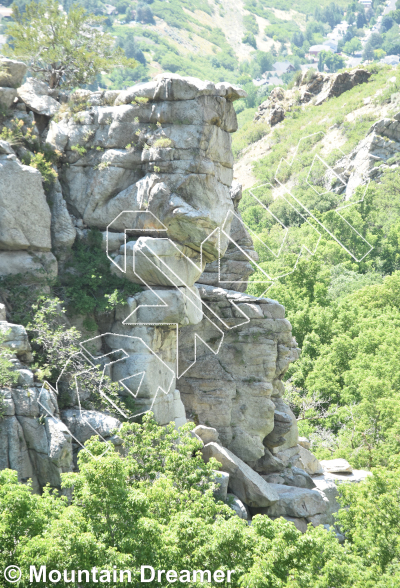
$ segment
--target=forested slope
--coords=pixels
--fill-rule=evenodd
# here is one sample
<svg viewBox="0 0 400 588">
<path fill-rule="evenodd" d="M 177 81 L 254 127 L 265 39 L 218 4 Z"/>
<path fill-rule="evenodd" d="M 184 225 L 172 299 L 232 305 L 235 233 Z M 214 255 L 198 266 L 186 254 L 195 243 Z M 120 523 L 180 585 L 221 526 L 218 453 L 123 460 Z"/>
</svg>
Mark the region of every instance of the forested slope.
<svg viewBox="0 0 400 588">
<path fill-rule="evenodd" d="M 383 145 L 388 151 L 376 155 L 367 179 L 354 176 L 356 188 L 352 196 L 337 189 L 335 182 L 327 186 L 327 164 L 339 174 L 346 169 L 346 156 L 368 157 L 366 143 L 374 132 L 373 125 L 384 117 L 388 120 L 397 114 L 400 79 L 396 68 L 372 66 L 372 76 L 368 82 L 318 106 L 308 105 L 295 108 L 256 145 L 245 148 L 241 159 L 246 159 L 246 168 L 240 158 L 236 165 L 236 177 L 240 180 L 244 169 L 253 168 L 244 180 L 250 186 L 240 205 L 243 218 L 253 232 L 261 267 L 273 280 L 268 283 L 266 275 L 258 272 L 252 276 L 248 292 L 259 295 L 267 289 L 267 295 L 284 304 L 302 353 L 302 358 L 290 368 L 287 385 L 288 393 L 297 409 L 301 433 L 312 438 L 319 457 L 345 457 L 358 467 L 387 465 L 400 449 L 400 420 L 398 343 L 400 319 L 398 298 L 400 278 L 400 188 L 398 143 L 383 136 Z M 254 131 L 260 123 L 248 122 L 246 133 Z"/>
</svg>

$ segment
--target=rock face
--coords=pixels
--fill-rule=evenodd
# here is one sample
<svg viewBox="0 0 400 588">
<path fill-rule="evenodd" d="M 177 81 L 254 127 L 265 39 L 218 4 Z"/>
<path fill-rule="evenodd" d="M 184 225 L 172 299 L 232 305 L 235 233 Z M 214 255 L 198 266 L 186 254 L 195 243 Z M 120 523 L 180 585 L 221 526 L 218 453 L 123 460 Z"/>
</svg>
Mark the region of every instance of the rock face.
<svg viewBox="0 0 400 588">
<path fill-rule="evenodd" d="M 165 74 L 152 81 L 121 93 L 115 102 L 116 106 L 93 106 L 73 116 L 64 116 L 60 123 L 51 122 L 47 140 L 64 153 L 69 166 L 65 168 L 61 181 L 64 196 L 71 211 L 89 225 L 105 229 L 112 223 L 112 231 L 163 229 L 171 240 L 198 252 L 202 246 L 205 261 L 212 261 L 218 257 L 218 235 L 212 233 L 223 224 L 228 213 L 233 210 L 229 192 L 232 181 L 233 160 L 230 133 L 237 129 L 236 117 L 232 102 L 240 91 L 230 86 L 225 87 L 193 80 L 189 82 L 173 74 Z M 147 211 L 145 226 L 142 215 L 122 215 L 113 223 L 123 210 Z M 224 252 L 227 246 L 227 238 L 222 235 L 221 248 Z M 82 156 L 71 148 L 85 148 Z"/>
<path fill-rule="evenodd" d="M 333 169 L 339 178 L 326 175 L 326 184 L 328 188 L 337 193 L 344 194 L 346 201 L 350 199 L 358 186 L 366 185 L 370 179 L 377 179 L 388 165 L 399 166 L 400 142 L 400 121 L 387 118 L 374 123 L 369 130 L 366 137 L 362 139 L 352 152 L 339 160 Z"/>
<path fill-rule="evenodd" d="M 310 475 L 324 473 L 321 465 L 298 437 L 296 418 L 282 398 L 284 390 L 282 379 L 290 363 L 300 356 L 282 305 L 273 300 L 243 294 L 258 257 L 238 211 L 242 187 L 232 183 L 231 133 L 238 127 L 232 102 L 244 95 L 243 91 L 227 83 L 215 84 L 167 73 L 121 92 L 79 90 L 69 97 L 74 108 L 59 106 L 69 98 L 30 78 L 18 89 L 26 70 L 15 62 L 8 66 L 13 83 L 0 87 L 0 98 L 26 126 L 35 125 L 39 136 L 59 151 L 58 179 L 44 189 L 39 172 L 19 162 L 26 152 L 0 140 L 0 275 L 46 271 L 52 277 L 59 271 L 65 272 L 64 260 L 76 238 L 85 240 L 91 227 L 102 231 L 102 249 L 107 253 L 113 273 L 141 286 L 140 291 L 114 310 L 100 315 L 95 332 L 85 332 L 85 315 L 70 319 L 88 340 L 81 345 L 101 363 L 112 380 L 123 384 L 122 396 L 133 397 L 137 421 L 150 409 L 161 426 L 173 421 L 178 428 L 189 418 L 197 422 L 193 435 L 202 440 L 204 459 L 216 458 L 223 470 L 215 473 L 216 497 L 228 502 L 240 518 L 249 519 L 249 509 L 272 517 L 283 516 L 304 532 L 307 522 L 323 525 L 334 506 L 334 482 L 323 479 L 330 500 Z M 18 373 L 18 384 L 2 392 L 6 416 L 0 420 L 0 467 L 17 469 L 21 482 L 31 478 L 36 492 L 47 483 L 60 488 L 60 473 L 77 468 L 76 454 L 93 434 L 118 446 L 120 419 L 90 408 L 90 392 L 60 387 L 60 397 L 37 382 L 28 364 L 33 360 L 25 328 L 8 322 L 4 306 L 0 303 L 0 331 L 5 335 L 3 343 Z M 272 91 L 271 126 L 284 116 L 282 89 Z"/>
<path fill-rule="evenodd" d="M 234 181 L 230 193 L 234 209 L 234 213 L 230 230 L 229 243 L 226 252 L 215 261 L 207 264 L 204 271 L 198 279 L 198 283 L 222 287 L 222 288 L 236 290 L 242 292 L 246 291 L 248 278 L 254 271 L 251 261 L 258 261 L 258 255 L 254 249 L 253 243 L 250 235 L 243 223 L 238 207 L 242 196 L 242 186 Z"/>
<path fill-rule="evenodd" d="M 0 155 L 0 250 L 15 250 L 50 251 L 51 247 L 50 229 L 51 221 L 51 214 L 42 185 L 42 180 L 40 172 L 34 168 L 20 164 L 15 155 Z"/>
<path fill-rule="evenodd" d="M 355 69 L 354 71 L 330 74 L 319 72 L 305 72 L 297 81 L 297 83 L 292 90 L 285 91 L 281 88 L 274 88 L 271 93 L 268 99 L 260 105 L 254 119 L 256 121 L 264 121 L 273 126 L 280 122 L 284 119 L 286 111 L 289 111 L 296 105 L 308 103 L 312 100 L 314 105 L 319 105 L 330 98 L 339 96 L 357 85 L 367 82 L 371 75 L 371 73 L 363 69 Z"/>
<path fill-rule="evenodd" d="M 297 446 L 297 427 L 295 419 L 288 415 L 290 409 L 279 399 L 283 392 L 282 378 L 290 363 L 299 356 L 299 351 L 292 337 L 290 324 L 284 317 L 284 308 L 275 301 L 268 299 L 259 299 L 233 291 L 228 291 L 210 286 L 197 286 L 203 303 L 204 317 L 199 325 L 182 328 L 180 338 L 180 352 L 179 360 L 183 371 L 192 364 L 194 357 L 194 340 L 200 337 L 207 345 L 197 343 L 196 362 L 179 380 L 179 387 L 187 415 L 198 420 L 199 424 L 206 424 L 217 429 L 222 444 L 258 471 L 263 472 L 263 460 L 268 447 L 268 436 L 273 431 L 278 418 L 286 420 L 285 435 L 278 435 L 276 445 L 286 444 L 286 436 L 290 435 L 287 444 Z"/>
</svg>

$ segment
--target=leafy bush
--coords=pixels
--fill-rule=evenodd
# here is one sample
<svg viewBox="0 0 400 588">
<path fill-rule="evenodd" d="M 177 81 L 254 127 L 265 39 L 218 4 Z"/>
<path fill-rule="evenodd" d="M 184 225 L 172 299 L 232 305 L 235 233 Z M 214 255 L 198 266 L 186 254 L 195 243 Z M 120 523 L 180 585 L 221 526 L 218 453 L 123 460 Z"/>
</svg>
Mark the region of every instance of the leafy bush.
<svg viewBox="0 0 400 588">
<path fill-rule="evenodd" d="M 53 162 L 48 160 L 45 153 L 37 152 L 32 155 L 29 161 L 29 165 L 40 171 L 45 188 L 50 187 L 58 177 L 57 171 L 53 167 Z"/>
<path fill-rule="evenodd" d="M 251 32 L 246 32 L 243 37 L 242 40 L 242 42 L 250 45 L 256 49 L 257 49 L 257 43 L 254 34 Z"/>
<path fill-rule="evenodd" d="M 339 513 L 351 540 L 344 546 L 339 545 L 335 535 L 322 527 L 310 528 L 304 535 L 283 518 L 273 521 L 262 515 L 254 516 L 251 526 L 236 516 L 230 508 L 212 497 L 214 459 L 205 465 L 201 457 L 201 443 L 190 435 L 191 423 L 176 431 L 173 425 L 159 427 L 149 415 L 145 415 L 142 424 L 124 424 L 119 434 L 123 444 L 123 458 L 110 443 L 106 453 L 103 443 L 94 438 L 85 443 L 90 453 L 82 451 L 78 455 L 79 473 L 62 474 L 64 487 L 73 489 L 72 503 L 46 488 L 41 496 L 31 493 L 29 485 L 18 484 L 16 471 L 4 470 L 0 472 L 0 564 L 4 569 L 11 562 L 22 569 L 21 588 L 27 587 L 30 566 L 46 565 L 48 570 L 58 569 L 75 570 L 131 570 L 131 582 L 124 574 L 121 586 L 140 583 L 140 566 L 147 565 L 159 570 L 188 570 L 192 580 L 193 570 L 235 570 L 226 586 L 264 588 L 332 588 L 394 587 L 399 578 L 396 562 L 398 558 L 398 489 L 398 474 L 388 479 L 378 472 L 365 484 L 343 485 L 344 503 L 351 507 Z M 103 585 L 112 587 L 111 574 L 109 580 L 104 576 Z M 202 582 L 197 579 L 188 584 L 200 588 Z M 380 513 L 384 513 L 386 523 L 383 527 Z M 59 585 L 67 587 L 68 583 L 63 579 Z M 221 585 L 212 579 L 211 586 Z M 156 579 L 149 586 L 158 586 Z M 0 586 L 7 586 L 2 578 Z M 363 516 L 367 511 L 371 518 Z"/>
<path fill-rule="evenodd" d="M 156 148 L 167 148 L 172 146 L 174 144 L 173 143 L 170 138 L 164 137 L 166 138 L 161 138 L 157 139 L 154 142 L 152 146 Z"/>
<path fill-rule="evenodd" d="M 65 270 L 60 280 L 60 293 L 66 304 L 69 312 L 80 315 L 106 311 L 114 308 L 116 304 L 124 303 L 127 297 L 140 291 L 141 287 L 126 280 L 118 277 L 111 273 L 110 262 L 105 253 L 101 248 L 102 234 L 97 230 L 89 230 L 87 241 L 77 240 L 72 249 L 71 256 L 65 264 Z"/>
<path fill-rule="evenodd" d="M 259 33 L 259 27 L 256 19 L 254 15 L 251 14 L 243 16 L 243 23 L 246 30 L 254 34 L 255 35 Z"/>
<path fill-rule="evenodd" d="M 120 396 L 121 389 L 119 383 L 111 381 L 109 377 L 104 373 L 102 364 L 94 365 L 92 360 L 86 360 L 79 345 L 82 335 L 75 327 L 66 327 L 65 311 L 59 299 L 42 296 L 33 307 L 34 314 L 32 320 L 27 326 L 27 330 L 31 338 L 35 361 L 34 367 L 37 377 L 41 380 L 47 380 L 55 387 L 60 376 L 61 382 L 59 401 L 60 407 L 69 402 L 71 392 L 68 388 L 78 388 L 85 391 L 86 400 L 80 399 L 82 407 L 91 410 L 101 410 L 113 415 L 121 420 L 131 415 L 134 404 L 133 397 Z M 90 348 L 90 343 L 85 346 Z"/>
</svg>

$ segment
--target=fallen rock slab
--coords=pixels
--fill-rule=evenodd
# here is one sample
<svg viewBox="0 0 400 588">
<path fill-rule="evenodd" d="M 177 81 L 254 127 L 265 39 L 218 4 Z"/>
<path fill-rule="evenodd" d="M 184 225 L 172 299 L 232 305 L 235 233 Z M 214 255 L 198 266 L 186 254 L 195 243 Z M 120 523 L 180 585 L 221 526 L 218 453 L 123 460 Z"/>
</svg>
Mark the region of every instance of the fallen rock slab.
<svg viewBox="0 0 400 588">
<path fill-rule="evenodd" d="M 344 459 L 338 458 L 340 459 L 327 460 L 323 460 L 320 462 L 323 468 L 324 472 L 333 473 L 351 473 L 353 470 L 352 466 Z"/>
<path fill-rule="evenodd" d="M 277 517 L 282 516 L 288 516 L 298 518 L 311 517 L 317 514 L 321 514 L 326 512 L 329 504 L 328 500 L 323 494 L 316 489 L 313 490 L 277 484 L 270 484 L 271 489 L 278 495 L 278 501 L 274 504 L 266 508 L 252 508 L 252 514 L 264 514 Z"/>
<path fill-rule="evenodd" d="M 279 497 L 277 493 L 272 486 L 278 486 L 268 484 L 264 479 L 230 451 L 215 442 L 211 442 L 204 446 L 203 451 L 203 458 L 206 463 L 213 457 L 221 463 L 223 472 L 224 471 L 230 474 L 230 489 L 239 499 L 249 506 L 258 507 L 266 507 L 271 505 L 278 501 Z"/>
<path fill-rule="evenodd" d="M 18 96 L 33 112 L 50 117 L 55 115 L 59 111 L 61 104 L 49 95 L 49 88 L 45 83 L 33 78 L 28 78 L 25 84 L 18 89 Z"/>
</svg>

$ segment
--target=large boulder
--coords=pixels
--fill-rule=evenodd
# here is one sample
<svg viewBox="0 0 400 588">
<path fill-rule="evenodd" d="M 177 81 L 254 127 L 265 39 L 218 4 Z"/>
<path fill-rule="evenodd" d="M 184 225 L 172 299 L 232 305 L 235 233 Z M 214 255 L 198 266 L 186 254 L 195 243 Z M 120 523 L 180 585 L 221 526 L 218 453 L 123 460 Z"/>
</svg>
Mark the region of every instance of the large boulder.
<svg viewBox="0 0 400 588">
<path fill-rule="evenodd" d="M 10 88 L 17 88 L 20 86 L 27 71 L 27 68 L 26 64 L 20 61 L 8 59 L 1 56 L 0 61 L 0 67 L 6 71 L 0 74 L 0 86 Z"/>
<path fill-rule="evenodd" d="M 0 87 L 0 105 L 6 108 L 10 108 L 14 101 L 17 96 L 17 92 L 15 89 L 11 88 L 4 87 Z"/>
<path fill-rule="evenodd" d="M 204 444 L 207 444 L 211 442 L 215 442 L 218 443 L 219 437 L 217 430 L 214 428 L 203 425 L 197 425 L 193 430 L 194 433 L 200 437 Z"/>
<path fill-rule="evenodd" d="M 314 490 L 277 484 L 269 484 L 278 496 L 278 501 L 266 508 L 258 509 L 260 508 L 252 509 L 252 514 L 266 514 L 269 516 L 287 516 L 299 518 L 308 517 L 326 512 L 329 504 L 328 500 L 323 493 L 315 489 Z"/>
<path fill-rule="evenodd" d="M 0 155 L 0 250 L 21 250 L 28 249 L 32 251 L 51 251 L 51 238 L 50 234 L 51 214 L 50 209 L 47 203 L 42 184 L 42 177 L 39 171 L 31 167 L 20 164 L 13 155 Z"/>
<path fill-rule="evenodd" d="M 250 506 L 259 507 L 269 506 L 278 500 L 277 494 L 267 482 L 258 474 L 230 451 L 214 442 L 211 442 L 204 446 L 202 451 L 204 460 L 208 462 L 212 456 L 221 463 L 222 470 L 230 474 L 230 488 L 235 495 L 246 504 Z"/>
<path fill-rule="evenodd" d="M 353 470 L 352 466 L 348 462 L 348 461 L 342 458 L 330 460 L 323 460 L 320 462 L 324 472 L 331 473 L 351 473 Z"/>
<path fill-rule="evenodd" d="M 61 104 L 49 95 L 49 87 L 42 81 L 32 78 L 28 78 L 25 84 L 18 88 L 18 96 L 26 105 L 29 108 L 35 113 L 49 117 L 54 116 L 59 111 Z"/>
</svg>

